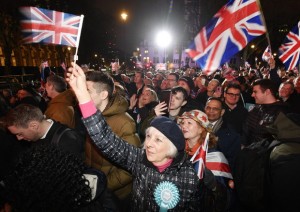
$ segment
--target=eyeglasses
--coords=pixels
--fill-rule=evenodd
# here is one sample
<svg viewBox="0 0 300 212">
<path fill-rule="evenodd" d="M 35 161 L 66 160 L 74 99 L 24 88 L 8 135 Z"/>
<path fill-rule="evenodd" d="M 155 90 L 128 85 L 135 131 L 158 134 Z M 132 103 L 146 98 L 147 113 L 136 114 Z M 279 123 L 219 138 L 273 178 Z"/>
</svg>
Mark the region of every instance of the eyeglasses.
<svg viewBox="0 0 300 212">
<path fill-rule="evenodd" d="M 167 79 L 167 81 L 177 81 L 174 79 Z"/>
<path fill-rule="evenodd" d="M 223 109 L 214 107 L 207 106 L 206 105 L 205 110 L 210 111 L 217 112 Z"/>
<path fill-rule="evenodd" d="M 240 92 L 239 94 L 230 93 L 226 92 L 227 95 L 231 97 L 239 97 L 240 96 Z"/>
</svg>

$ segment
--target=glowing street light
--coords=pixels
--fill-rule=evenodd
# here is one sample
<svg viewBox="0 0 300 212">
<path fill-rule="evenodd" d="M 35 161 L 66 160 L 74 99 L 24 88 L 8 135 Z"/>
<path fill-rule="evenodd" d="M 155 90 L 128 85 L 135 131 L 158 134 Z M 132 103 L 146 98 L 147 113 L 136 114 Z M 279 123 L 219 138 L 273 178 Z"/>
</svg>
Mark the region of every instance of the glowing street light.
<svg viewBox="0 0 300 212">
<path fill-rule="evenodd" d="M 126 22 L 128 15 L 126 12 L 122 12 L 121 14 L 121 18 L 124 22 L 125 20 Z"/>
<path fill-rule="evenodd" d="M 170 45 L 172 39 L 170 33 L 166 31 L 161 31 L 156 35 L 156 39 L 155 40 L 158 46 L 164 48 L 165 48 Z"/>
<path fill-rule="evenodd" d="M 164 54 L 164 63 L 168 62 L 167 61 L 166 49 L 170 44 L 172 40 L 170 33 L 164 30 L 159 32 L 158 33 L 156 36 L 155 40 L 158 46 L 162 48 L 163 48 Z"/>
</svg>

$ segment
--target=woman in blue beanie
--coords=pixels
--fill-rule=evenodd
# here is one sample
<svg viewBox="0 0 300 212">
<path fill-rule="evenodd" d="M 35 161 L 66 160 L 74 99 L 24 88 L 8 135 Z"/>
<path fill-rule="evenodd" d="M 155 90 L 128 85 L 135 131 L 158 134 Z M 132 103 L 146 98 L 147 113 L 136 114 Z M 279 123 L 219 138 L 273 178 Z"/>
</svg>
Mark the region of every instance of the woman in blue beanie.
<svg viewBox="0 0 300 212">
<path fill-rule="evenodd" d="M 107 158 L 132 173 L 133 179 L 133 189 L 131 209 L 133 211 L 201 211 L 201 195 L 203 183 L 198 177 L 184 150 L 185 146 L 185 139 L 178 125 L 173 121 L 165 117 L 157 117 L 150 123 L 150 127 L 146 131 L 146 136 L 143 149 L 132 146 L 125 142 L 114 134 L 106 123 L 100 111 L 97 111 L 95 107 L 92 103 L 91 98 L 86 87 L 86 82 L 83 70 L 78 65 L 74 64 L 68 76 L 67 80 L 74 91 L 78 99 L 83 117 L 83 121 L 94 143 Z"/>
</svg>

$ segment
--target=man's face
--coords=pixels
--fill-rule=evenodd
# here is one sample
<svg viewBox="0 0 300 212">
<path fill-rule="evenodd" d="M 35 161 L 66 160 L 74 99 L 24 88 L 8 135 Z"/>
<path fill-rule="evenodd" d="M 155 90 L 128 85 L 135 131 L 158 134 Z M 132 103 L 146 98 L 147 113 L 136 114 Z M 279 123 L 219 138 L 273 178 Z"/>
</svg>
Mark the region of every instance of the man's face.
<svg viewBox="0 0 300 212">
<path fill-rule="evenodd" d="M 281 84 L 281 86 L 279 88 L 279 96 L 282 98 L 289 98 L 289 97 L 293 92 L 292 86 L 289 84 Z"/>
<path fill-rule="evenodd" d="M 168 142 L 170 142 L 168 138 L 163 135 L 160 131 L 153 127 L 149 127 L 146 131 L 146 136 L 145 140 L 144 147 L 146 151 L 147 159 L 155 165 L 162 165 L 166 163 L 169 159 L 168 155 L 169 149 L 170 146 Z"/>
<path fill-rule="evenodd" d="M 15 135 L 18 140 L 35 141 L 39 139 L 40 139 L 38 131 L 34 128 L 29 126 L 28 128 L 18 127 L 17 127 L 13 125 L 11 126 L 9 126 L 8 129 L 11 133 Z"/>
<path fill-rule="evenodd" d="M 176 92 L 175 94 L 171 94 L 171 99 L 169 107 L 169 110 L 176 110 L 183 106 L 186 102 L 186 100 L 184 100 L 184 96 L 182 92 Z"/>
<path fill-rule="evenodd" d="M 94 85 L 95 83 L 91 81 L 87 81 L 86 84 L 87 85 L 87 89 L 91 97 L 93 102 L 96 107 L 96 108 L 100 108 L 100 107 L 102 104 L 102 98 L 101 100 L 100 95 L 101 91 L 100 93 L 98 92 L 97 91 L 94 87 Z"/>
<path fill-rule="evenodd" d="M 167 78 L 167 82 L 168 82 L 167 84 L 167 88 L 170 89 L 176 86 L 177 84 L 176 80 L 176 76 L 172 75 L 168 75 Z"/>
<path fill-rule="evenodd" d="M 240 96 L 240 90 L 238 89 L 233 88 L 229 88 L 225 93 L 224 91 L 224 95 L 225 103 L 229 105 L 236 105 L 239 100 Z"/>
<path fill-rule="evenodd" d="M 47 94 L 48 97 L 51 97 L 52 95 L 53 86 L 48 82 L 46 82 L 45 87 Z"/>
<path fill-rule="evenodd" d="M 163 90 L 166 90 L 167 88 L 168 81 L 165 79 L 161 82 L 160 88 Z"/>
<path fill-rule="evenodd" d="M 257 85 L 253 86 L 252 96 L 251 94 L 251 96 L 255 99 L 255 103 L 258 104 L 264 104 L 265 100 L 267 96 L 266 90 L 264 93 L 261 89 L 260 85 Z"/>
<path fill-rule="evenodd" d="M 28 92 L 22 89 L 18 91 L 17 94 L 18 99 L 20 100 L 28 96 L 29 96 Z"/>
<path fill-rule="evenodd" d="M 219 101 L 215 100 L 212 100 L 208 101 L 205 107 L 205 112 L 208 117 L 208 120 L 211 122 L 217 121 L 224 113 L 224 109 L 222 109 L 221 103 Z"/>
<path fill-rule="evenodd" d="M 191 92 L 189 87 L 187 83 L 183 80 L 179 80 L 178 82 L 178 86 L 182 87 L 183 88 L 187 91 L 188 94 L 190 94 L 190 92 Z"/>
<path fill-rule="evenodd" d="M 136 83 L 142 83 L 143 81 L 142 74 L 141 73 L 137 73 L 136 71 L 134 79 L 135 84 Z"/>
</svg>

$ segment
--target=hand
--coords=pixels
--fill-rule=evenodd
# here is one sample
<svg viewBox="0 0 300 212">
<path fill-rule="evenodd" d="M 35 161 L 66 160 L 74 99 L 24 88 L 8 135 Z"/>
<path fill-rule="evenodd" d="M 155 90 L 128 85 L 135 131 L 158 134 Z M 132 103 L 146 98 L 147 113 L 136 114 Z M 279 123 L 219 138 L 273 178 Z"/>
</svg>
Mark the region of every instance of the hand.
<svg viewBox="0 0 300 212">
<path fill-rule="evenodd" d="M 129 109 L 133 109 L 136 105 L 137 101 L 136 94 L 133 94 L 130 99 L 130 104 Z"/>
<path fill-rule="evenodd" d="M 162 111 L 165 111 L 167 108 L 167 104 L 164 102 L 160 102 L 154 109 L 156 116 L 158 116 L 166 114 L 166 113 Z"/>
<path fill-rule="evenodd" d="M 204 176 L 204 180 L 203 178 L 204 184 L 208 189 L 209 189 L 215 192 L 217 183 L 215 177 L 212 172 L 212 171 L 206 168 L 205 167 Z"/>
<path fill-rule="evenodd" d="M 84 73 L 80 66 L 72 62 L 72 67 L 68 69 L 66 80 L 69 84 L 73 90 L 80 104 L 81 103 L 85 103 L 90 101 L 91 99 L 90 95 L 87 89 L 86 82 L 86 78 Z"/>
</svg>

